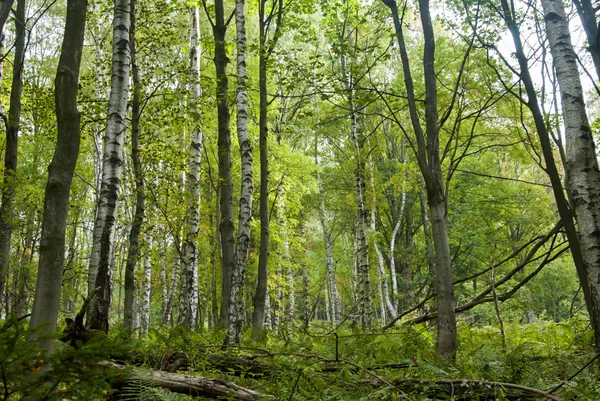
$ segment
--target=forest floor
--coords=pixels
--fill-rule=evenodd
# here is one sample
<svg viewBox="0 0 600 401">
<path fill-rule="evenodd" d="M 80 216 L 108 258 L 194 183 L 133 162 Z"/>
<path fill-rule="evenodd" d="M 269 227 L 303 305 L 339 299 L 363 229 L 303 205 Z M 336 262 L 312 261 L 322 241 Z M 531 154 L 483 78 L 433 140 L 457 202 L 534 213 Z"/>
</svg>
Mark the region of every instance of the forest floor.
<svg viewBox="0 0 600 401">
<path fill-rule="evenodd" d="M 398 325 L 395 329 L 368 332 L 316 323 L 306 327 L 300 322 L 289 322 L 279 329 L 264 334 L 258 342 L 248 329 L 241 346 L 222 347 L 223 332 L 217 330 L 190 332 L 179 328 L 152 330 L 145 339 L 127 337 L 119 328 L 113 328 L 111 338 L 101 338 L 79 347 L 60 346 L 54 356 L 46 361 L 32 357 L 33 351 L 21 324 L 3 325 L 0 330 L 0 401 L 17 400 L 32 390 L 38 391 L 45 386 L 49 398 L 64 400 L 183 400 L 212 398 L 250 400 L 268 399 L 287 400 L 569 400 L 600 400 L 600 383 L 597 379 L 599 366 L 598 362 L 585 365 L 596 356 L 586 320 L 574 318 L 569 321 L 558 323 L 539 320 L 534 324 L 506 324 L 504 341 L 498 328 L 491 326 L 469 326 L 463 322 L 459 326 L 459 350 L 454 365 L 435 358 L 433 329 L 424 325 L 410 327 Z"/>
</svg>

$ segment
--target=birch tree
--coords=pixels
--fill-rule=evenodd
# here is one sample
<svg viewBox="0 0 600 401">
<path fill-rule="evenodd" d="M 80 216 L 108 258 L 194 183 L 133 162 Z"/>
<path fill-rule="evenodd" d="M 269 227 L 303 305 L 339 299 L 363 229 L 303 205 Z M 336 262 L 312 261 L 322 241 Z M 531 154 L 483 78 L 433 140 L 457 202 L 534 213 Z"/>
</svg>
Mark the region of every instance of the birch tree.
<svg viewBox="0 0 600 401">
<path fill-rule="evenodd" d="M 202 123 L 199 102 L 201 94 L 200 81 L 200 42 L 199 11 L 197 7 L 190 7 L 190 81 L 192 88 L 190 97 L 191 121 L 193 128 L 190 134 L 190 141 L 188 170 L 186 175 L 187 209 L 187 232 L 183 242 L 181 280 L 181 294 L 178 323 L 189 329 L 195 328 L 198 315 L 198 257 L 197 240 L 199 228 L 200 180 L 200 169 L 202 146 Z"/>
<path fill-rule="evenodd" d="M 565 167 L 571 203 L 574 209 L 583 256 L 585 262 L 592 301 L 595 308 L 592 318 L 596 341 L 596 346 L 600 348 L 600 218 L 597 201 L 600 197 L 600 172 L 597 159 L 597 152 L 585 106 L 586 105 L 578 68 L 577 56 L 572 45 L 568 22 L 562 2 L 555 0 L 542 0 L 546 29 L 561 96 L 562 114 L 566 140 L 566 156 Z"/>
<path fill-rule="evenodd" d="M 127 103 L 129 95 L 129 74 L 131 65 L 129 36 L 130 24 L 130 0 L 115 0 L 114 7 L 111 88 L 108 105 L 106 131 L 104 139 L 104 145 L 101 188 L 98 203 L 98 211 L 94 225 L 92 249 L 89 276 L 89 281 L 95 283 L 94 288 L 102 288 L 91 304 L 89 316 L 89 327 L 107 332 L 109 328 L 109 314 L 112 292 L 112 272 L 111 259 L 117 214 L 118 201 L 121 188 L 121 180 L 123 160 L 123 145 L 126 133 L 126 127 Z M 93 290 L 88 286 L 88 294 Z"/>
<path fill-rule="evenodd" d="M 54 333 L 59 310 L 65 250 L 65 233 L 71 184 L 79 152 L 80 136 L 80 115 L 77 105 L 77 97 L 79 82 L 79 75 L 84 38 L 87 6 L 87 0 L 68 0 L 64 33 L 55 81 L 55 104 L 58 135 L 54 155 L 48 169 L 48 179 L 45 191 L 42 228 L 39 251 L 39 262 L 32 313 L 29 326 L 32 333 L 37 329 L 49 333 Z M 50 338 L 41 338 L 38 342 L 40 348 L 48 352 L 52 352 L 54 339 Z"/>
<path fill-rule="evenodd" d="M 248 136 L 247 117 L 248 119 L 246 84 L 247 79 L 246 68 L 246 38 L 245 15 L 245 0 L 236 0 L 235 10 L 236 26 L 237 62 L 236 120 L 241 162 L 241 186 L 239 204 L 238 231 L 236 240 L 234 264 L 231 279 L 231 291 L 229 303 L 229 318 L 228 329 L 225 344 L 233 343 L 240 344 L 244 318 L 243 285 L 248 257 L 248 250 L 250 239 L 250 223 L 252 215 L 253 187 L 253 166 L 252 145 Z"/>
</svg>

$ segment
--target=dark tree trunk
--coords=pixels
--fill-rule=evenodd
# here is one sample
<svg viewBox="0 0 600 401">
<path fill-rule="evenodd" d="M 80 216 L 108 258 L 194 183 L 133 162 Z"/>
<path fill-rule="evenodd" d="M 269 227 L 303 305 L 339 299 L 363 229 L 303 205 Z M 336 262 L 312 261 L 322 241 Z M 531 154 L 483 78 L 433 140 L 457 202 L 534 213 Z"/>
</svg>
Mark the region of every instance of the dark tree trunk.
<svg viewBox="0 0 600 401">
<path fill-rule="evenodd" d="M 68 0 L 65 28 L 55 83 L 55 100 L 58 134 L 54 156 L 48 168 L 48 180 L 45 191 L 45 196 L 42 229 L 39 253 L 39 263 L 35 294 L 30 326 L 33 335 L 38 334 L 32 331 L 38 329 L 48 333 L 54 333 L 57 321 L 63 272 L 66 222 L 71 183 L 79 151 L 80 137 L 80 115 L 76 104 L 79 81 L 79 72 L 83 45 L 87 5 L 87 0 Z M 42 338 L 38 342 L 40 347 L 50 353 L 53 349 L 53 339 Z"/>
<path fill-rule="evenodd" d="M 18 151 L 18 135 L 20 126 L 22 82 L 22 77 L 25 46 L 25 0 L 18 0 L 15 16 L 15 27 L 16 35 L 14 53 L 13 74 L 10 99 L 10 107 L 6 124 L 6 134 L 4 164 L 4 180 L 2 192 L 2 203 L 0 207 L 0 309 L 2 304 L 1 300 L 8 272 L 12 231 L 12 208 L 15 191 Z"/>
<path fill-rule="evenodd" d="M 129 244 L 125 270 L 125 279 L 124 288 L 125 292 L 124 307 L 124 327 L 129 330 L 133 330 L 133 319 L 134 313 L 133 309 L 135 293 L 135 269 L 139 259 L 140 253 L 139 249 L 140 245 L 139 239 L 145 213 L 145 203 L 144 180 L 139 151 L 140 96 L 141 88 L 139 73 L 136 57 L 136 0 L 131 0 L 130 8 L 131 12 L 130 44 L 131 54 L 131 63 L 133 83 L 133 95 L 131 125 L 131 153 L 135 183 L 135 190 L 136 196 L 134 217 L 129 236 Z"/>
</svg>

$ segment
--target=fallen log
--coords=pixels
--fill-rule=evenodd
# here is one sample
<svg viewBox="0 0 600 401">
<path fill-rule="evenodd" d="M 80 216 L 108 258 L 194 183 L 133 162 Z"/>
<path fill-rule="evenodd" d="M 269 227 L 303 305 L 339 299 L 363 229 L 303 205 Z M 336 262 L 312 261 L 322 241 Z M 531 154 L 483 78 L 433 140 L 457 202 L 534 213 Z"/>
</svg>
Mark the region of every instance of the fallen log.
<svg viewBox="0 0 600 401">
<path fill-rule="evenodd" d="M 112 384 L 118 388 L 124 388 L 128 383 L 138 381 L 143 381 L 145 385 L 163 388 L 176 393 L 187 394 L 195 397 L 222 398 L 235 399 L 243 401 L 268 400 L 274 399 L 273 397 L 218 379 L 174 373 L 162 371 L 144 370 L 137 368 L 132 368 L 106 361 L 100 363 L 101 366 L 128 373 L 114 375 L 112 379 Z"/>
<path fill-rule="evenodd" d="M 392 381 L 393 386 L 401 391 L 405 394 L 418 394 L 434 399 L 443 395 L 450 397 L 455 400 L 469 400 L 476 399 L 482 401 L 488 400 L 495 401 L 501 394 L 507 400 L 514 400 L 531 401 L 544 400 L 561 401 L 559 397 L 548 392 L 534 388 L 510 383 L 497 382 L 481 380 L 470 380 L 466 379 L 448 380 L 429 380 L 410 378 L 400 378 Z M 370 379 L 369 381 L 376 387 L 386 384 Z"/>
</svg>

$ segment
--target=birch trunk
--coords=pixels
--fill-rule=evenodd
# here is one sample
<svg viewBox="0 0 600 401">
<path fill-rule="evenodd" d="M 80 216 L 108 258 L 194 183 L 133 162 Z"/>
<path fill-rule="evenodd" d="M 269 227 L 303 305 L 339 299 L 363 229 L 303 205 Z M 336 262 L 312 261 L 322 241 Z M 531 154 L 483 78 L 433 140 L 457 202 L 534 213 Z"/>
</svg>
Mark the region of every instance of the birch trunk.
<svg viewBox="0 0 600 401">
<path fill-rule="evenodd" d="M 295 287 L 294 276 L 291 264 L 290 255 L 288 235 L 287 224 L 285 213 L 285 208 L 282 204 L 282 223 L 281 221 L 283 240 L 283 261 L 285 266 L 285 270 L 287 285 L 287 299 L 285 311 L 286 318 L 289 320 L 293 319 L 295 315 Z"/>
<path fill-rule="evenodd" d="M 588 280 L 593 303 L 595 307 L 595 316 L 591 319 L 594 324 L 596 346 L 600 347 L 600 281 L 600 215 L 597 202 L 600 197 L 600 172 L 596 155 L 597 151 L 585 107 L 585 102 L 577 62 L 577 57 L 573 47 L 563 4 L 555 0 L 542 0 L 547 33 L 560 90 L 566 141 L 566 161 L 565 166 L 569 192 L 579 230 L 579 239 L 583 256 L 586 263 Z"/>
<path fill-rule="evenodd" d="M 148 333 L 150 322 L 150 312 L 151 290 L 152 258 L 151 260 L 152 244 L 152 239 L 149 238 L 146 248 L 146 254 L 144 258 L 144 262 L 143 277 L 141 285 L 140 308 L 140 336 L 145 337 Z"/>
<path fill-rule="evenodd" d="M 389 294 L 389 290 L 387 278 L 385 274 L 385 264 L 384 257 L 377 243 L 376 232 L 376 217 L 375 208 L 377 204 L 377 199 L 375 189 L 375 177 L 372 157 L 371 159 L 370 168 L 370 187 L 372 194 L 372 202 L 370 227 L 373 234 L 373 243 L 375 252 L 378 258 L 377 276 L 378 280 L 378 291 L 380 299 L 380 303 L 382 316 L 381 317 L 384 325 L 386 321 L 386 306 L 392 318 L 396 316 L 397 312 L 396 308 L 391 301 Z M 390 262 L 394 259 L 393 253 L 390 253 Z M 394 240 L 392 236 L 392 243 Z"/>
<path fill-rule="evenodd" d="M 526 103 L 532 114 L 546 166 L 545 170 L 551 182 L 558 211 L 568 240 L 569 246 L 580 282 L 586 305 L 596 337 L 596 343 L 600 343 L 600 321 L 599 317 L 600 307 L 591 292 L 591 288 L 594 284 L 589 282 L 588 275 L 588 260 L 584 255 L 584 251 L 574 222 L 571 207 L 566 199 L 561 178 L 554 159 L 554 151 L 544 115 L 537 99 L 537 92 L 529 71 L 528 60 L 523 49 L 523 45 L 512 7 L 507 0 L 501 0 L 503 18 L 507 27 L 511 34 L 515 48 L 515 54 L 519 64 L 519 75 L 525 88 L 528 99 Z"/>
<path fill-rule="evenodd" d="M 89 317 L 89 328 L 100 330 L 107 333 L 109 328 L 109 314 L 112 292 L 111 280 L 112 272 L 111 259 L 117 214 L 118 200 L 120 192 L 123 157 L 123 144 L 126 133 L 126 110 L 129 92 L 130 50 L 129 36 L 130 24 L 130 7 L 129 0 L 115 0 L 113 27 L 113 44 L 111 90 L 108 106 L 108 117 L 104 142 L 104 150 L 102 180 L 99 202 L 98 213 L 94 226 L 90 272 L 97 272 L 94 282 L 96 288 L 101 286 L 101 290 L 92 302 Z"/>
<path fill-rule="evenodd" d="M 592 57 L 598 79 L 600 79 L 600 28 L 597 21 L 596 13 L 597 7 L 595 7 L 591 0 L 573 0 L 578 13 L 588 41 L 587 49 Z"/>
<path fill-rule="evenodd" d="M 131 0 L 131 18 L 130 41 L 133 84 L 132 120 L 131 129 L 131 154 L 134 176 L 136 197 L 134 217 L 129 236 L 129 244 L 125 272 L 124 328 L 128 330 L 133 330 L 133 302 L 135 290 L 135 269 L 139 260 L 139 239 L 142 225 L 144 220 L 145 208 L 145 199 L 144 180 L 139 151 L 139 123 L 141 111 L 140 97 L 141 87 L 138 66 L 136 60 L 136 0 Z"/>
<path fill-rule="evenodd" d="M 252 215 L 253 189 L 253 166 L 252 145 L 248 136 L 247 121 L 247 111 L 246 39 L 245 16 L 245 0 L 236 0 L 235 10 L 236 24 L 237 58 L 237 86 L 236 107 L 237 111 L 236 118 L 238 138 L 242 168 L 241 175 L 241 185 L 239 205 L 238 230 L 235 251 L 235 255 L 231 281 L 231 291 L 229 303 L 229 322 L 225 344 L 233 343 L 240 344 L 244 320 L 243 285 L 247 265 L 250 236 L 250 223 Z"/>
<path fill-rule="evenodd" d="M 55 333 L 60 299 L 64 258 L 66 222 L 71 183 L 79 151 L 80 137 L 80 115 L 76 103 L 79 81 L 79 74 L 84 37 L 87 6 L 87 0 L 68 0 L 65 27 L 55 82 L 55 103 L 58 135 L 54 155 L 48 169 L 48 181 L 46 185 L 39 255 L 39 265 L 30 325 L 30 333 L 37 328 L 45 333 Z M 51 353 L 53 349 L 53 340 L 49 338 L 38 340 L 39 348 Z"/>
<path fill-rule="evenodd" d="M 332 321 L 336 324 L 340 322 L 340 303 L 335 274 L 333 259 L 333 245 L 331 239 L 331 234 L 327 226 L 326 212 L 325 207 L 325 198 L 320 176 L 320 175 L 317 171 L 317 182 L 320 199 L 319 208 L 319 215 L 323 232 L 326 251 L 326 268 L 330 293 L 329 292 L 332 315 Z"/>
<path fill-rule="evenodd" d="M 357 246 L 356 251 L 357 261 L 358 289 L 358 313 L 361 325 L 363 329 L 369 329 L 371 325 L 372 314 L 370 272 L 368 243 L 367 232 L 367 217 L 365 173 L 365 162 L 362 155 L 365 141 L 358 119 L 358 110 L 355 100 L 356 98 L 354 84 L 354 78 L 346 65 L 346 61 L 345 56 L 342 56 L 340 61 L 347 95 L 348 106 L 351 120 L 351 139 L 354 146 L 355 168 L 354 172 L 355 190 L 355 197 L 357 205 L 357 213 L 356 236 Z M 341 40 L 345 40 L 342 36 Z"/>
<path fill-rule="evenodd" d="M 20 127 L 21 107 L 21 96 L 23 85 L 22 78 L 25 49 L 25 0 L 18 0 L 15 16 L 15 29 L 16 35 L 14 49 L 13 73 L 10 97 L 10 106 L 6 122 L 6 133 L 4 157 L 4 171 L 3 175 L 2 200 L 0 208 L 0 311 L 2 306 L 2 297 L 6 280 L 8 276 L 10 249 L 12 233 L 12 215 L 13 201 L 15 193 L 18 152 L 18 135 Z M 2 25 L 0 29 L 0 43 L 3 43 Z M 0 5 L 0 17 L 3 17 L 3 7 Z M 0 55 L 4 54 L 0 47 Z"/>
<path fill-rule="evenodd" d="M 175 255 L 173 259 L 173 267 L 171 273 L 171 278 L 170 283 L 168 289 L 167 301 L 165 306 L 165 310 L 163 316 L 163 324 L 166 326 L 172 326 L 174 321 L 173 316 L 173 308 L 176 304 L 177 300 L 176 298 L 176 294 L 178 286 L 180 273 L 180 258 L 177 248 L 174 253 Z M 176 242 L 177 240 L 175 237 L 174 239 Z"/>
<path fill-rule="evenodd" d="M 195 328 L 198 315 L 198 257 L 197 240 L 199 228 L 200 182 L 200 170 L 202 143 L 201 114 L 199 108 L 199 99 L 201 94 L 200 81 L 200 44 L 199 11 L 197 7 L 190 7 L 190 82 L 191 86 L 190 103 L 190 115 L 193 128 L 190 134 L 189 160 L 186 179 L 187 215 L 187 231 L 183 242 L 181 278 L 181 299 L 178 320 L 178 324 L 191 330 Z"/>
</svg>

